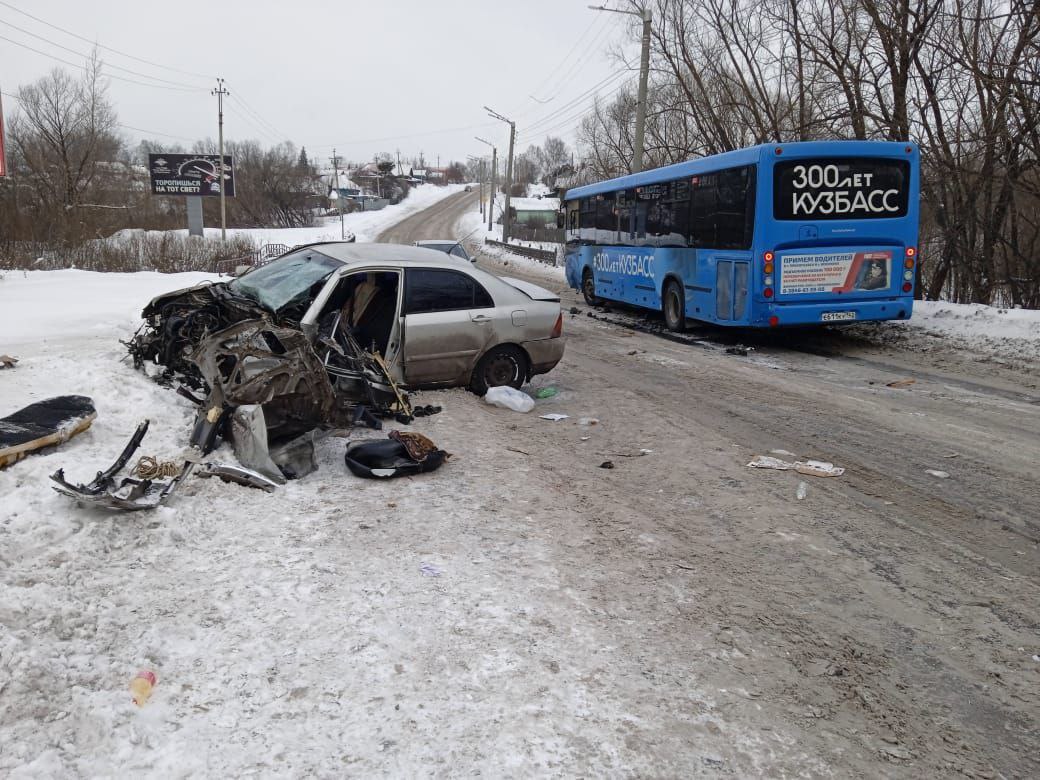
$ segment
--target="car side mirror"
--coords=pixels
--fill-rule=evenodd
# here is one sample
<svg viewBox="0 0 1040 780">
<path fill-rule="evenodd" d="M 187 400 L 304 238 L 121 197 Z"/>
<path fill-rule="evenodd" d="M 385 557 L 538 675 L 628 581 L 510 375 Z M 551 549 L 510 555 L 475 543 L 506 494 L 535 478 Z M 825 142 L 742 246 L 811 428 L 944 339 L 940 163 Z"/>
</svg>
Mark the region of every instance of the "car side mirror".
<svg viewBox="0 0 1040 780">
<path fill-rule="evenodd" d="M 564 228 L 565 224 L 565 220 L 564 215 L 561 211 L 556 214 L 556 228 L 560 229 Z"/>
</svg>

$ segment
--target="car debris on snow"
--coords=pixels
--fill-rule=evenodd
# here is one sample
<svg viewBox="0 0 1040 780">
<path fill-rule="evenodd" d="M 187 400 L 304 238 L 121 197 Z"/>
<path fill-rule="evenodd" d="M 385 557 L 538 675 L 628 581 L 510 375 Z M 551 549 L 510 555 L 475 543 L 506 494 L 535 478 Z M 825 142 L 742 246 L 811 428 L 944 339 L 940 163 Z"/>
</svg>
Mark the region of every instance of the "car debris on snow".
<svg viewBox="0 0 1040 780">
<path fill-rule="evenodd" d="M 96 417 L 96 412 L 92 399 L 84 396 L 60 396 L 31 404 L 12 414 L 0 419 L 0 470 L 20 460 L 30 453 L 49 447 L 59 445 L 89 428 Z"/>
<path fill-rule="evenodd" d="M 124 449 L 110 467 L 99 472 L 91 482 L 82 484 L 72 484 L 65 479 L 64 469 L 60 468 L 49 477 L 55 484 L 51 486 L 56 491 L 76 500 L 118 510 L 133 511 L 152 509 L 163 503 L 192 471 L 195 464 L 186 460 L 178 472 L 171 477 L 140 478 L 127 476 L 117 481 L 116 476 L 126 465 L 139 447 L 149 427 L 149 421 L 145 420 L 140 424 Z"/>
<path fill-rule="evenodd" d="M 540 419 L 543 419 L 551 421 L 560 421 L 569 418 L 569 415 L 560 413 L 549 413 L 540 416 Z"/>
<path fill-rule="evenodd" d="M 368 478 L 389 478 L 416 474 L 437 470 L 451 455 L 439 448 L 426 436 L 413 432 L 392 431 L 386 439 L 371 439 L 352 443 L 347 447 L 345 462 L 350 471 L 357 476 Z"/>
<path fill-rule="evenodd" d="M 6 369 L 15 368 L 17 363 L 19 362 L 17 358 L 4 354 L 0 354 L 0 369 Z"/>
<path fill-rule="evenodd" d="M 931 476 L 941 479 L 946 479 L 950 477 L 949 473 L 945 471 L 933 469 L 926 469 L 925 473 Z"/>
</svg>

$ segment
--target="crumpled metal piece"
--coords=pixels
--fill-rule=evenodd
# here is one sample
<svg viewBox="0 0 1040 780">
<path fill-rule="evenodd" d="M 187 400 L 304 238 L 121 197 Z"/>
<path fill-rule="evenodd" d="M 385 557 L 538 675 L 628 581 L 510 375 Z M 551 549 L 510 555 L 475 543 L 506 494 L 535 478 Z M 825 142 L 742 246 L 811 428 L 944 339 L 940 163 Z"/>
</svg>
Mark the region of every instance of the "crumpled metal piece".
<svg viewBox="0 0 1040 780">
<path fill-rule="evenodd" d="M 54 482 L 53 489 L 77 501 L 90 503 L 111 509 L 127 511 L 137 511 L 155 508 L 164 502 L 193 470 L 195 463 L 186 462 L 178 474 L 169 479 L 141 479 L 126 477 L 117 481 L 115 475 L 124 468 L 138 448 L 149 427 L 149 419 L 140 424 L 124 449 L 111 466 L 97 474 L 90 483 L 75 485 L 65 480 L 63 469 L 59 469 L 49 477 Z"/>
</svg>

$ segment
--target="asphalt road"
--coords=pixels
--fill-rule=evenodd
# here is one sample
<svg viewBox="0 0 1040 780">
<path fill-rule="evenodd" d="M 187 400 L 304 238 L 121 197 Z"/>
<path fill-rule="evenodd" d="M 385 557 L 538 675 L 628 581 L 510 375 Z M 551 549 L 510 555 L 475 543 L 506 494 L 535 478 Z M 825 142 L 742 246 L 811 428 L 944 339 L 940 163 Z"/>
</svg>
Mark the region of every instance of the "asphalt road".
<svg viewBox="0 0 1040 780">
<path fill-rule="evenodd" d="M 609 695 L 632 715 L 628 745 L 644 775 L 734 774 L 1040 777 L 1040 480 L 1040 407 L 1035 366 L 1018 373 L 941 351 L 914 351 L 839 334 L 742 335 L 757 348 L 745 357 L 724 352 L 734 336 L 706 331 L 684 344 L 623 326 L 642 319 L 632 312 L 591 312 L 553 275 L 529 264 L 481 256 L 480 265 L 560 290 L 567 316 L 567 356 L 552 373 L 533 382 L 559 391 L 542 409 L 571 415 L 560 424 L 518 414 L 486 431 L 500 440 L 503 464 L 522 459 L 546 523 L 557 523 L 560 589 L 577 594 L 601 624 L 603 641 L 626 676 Z M 454 236 L 459 214 L 477 205 L 475 192 L 449 198 L 384 233 L 380 240 L 399 242 Z M 746 467 L 751 458 L 778 450 L 843 466 L 845 474 L 831 479 Z M 697 717 L 708 707 L 725 718 L 723 730 Z"/>
</svg>

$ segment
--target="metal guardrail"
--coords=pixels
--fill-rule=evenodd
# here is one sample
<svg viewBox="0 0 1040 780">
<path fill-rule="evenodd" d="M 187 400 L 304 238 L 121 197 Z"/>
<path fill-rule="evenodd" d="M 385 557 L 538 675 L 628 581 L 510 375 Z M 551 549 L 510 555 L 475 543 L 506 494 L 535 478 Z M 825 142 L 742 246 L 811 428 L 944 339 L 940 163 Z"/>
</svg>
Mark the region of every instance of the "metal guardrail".
<svg viewBox="0 0 1040 780">
<path fill-rule="evenodd" d="M 556 262 L 556 252 L 511 244 L 504 243 L 496 240 L 486 238 L 485 243 L 489 245 L 500 247 L 516 254 L 538 260 L 544 263 L 555 266 Z"/>
<path fill-rule="evenodd" d="M 252 268 L 263 266 L 296 247 L 285 244 L 276 243 L 264 245 L 254 252 L 234 258 L 218 261 L 214 265 L 214 272 L 220 274 L 230 274 L 237 268 L 241 266 L 248 266 Z"/>
</svg>

